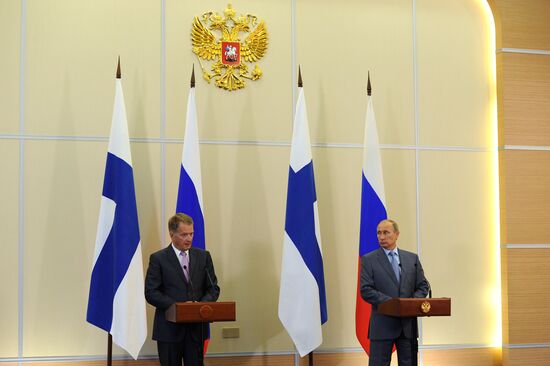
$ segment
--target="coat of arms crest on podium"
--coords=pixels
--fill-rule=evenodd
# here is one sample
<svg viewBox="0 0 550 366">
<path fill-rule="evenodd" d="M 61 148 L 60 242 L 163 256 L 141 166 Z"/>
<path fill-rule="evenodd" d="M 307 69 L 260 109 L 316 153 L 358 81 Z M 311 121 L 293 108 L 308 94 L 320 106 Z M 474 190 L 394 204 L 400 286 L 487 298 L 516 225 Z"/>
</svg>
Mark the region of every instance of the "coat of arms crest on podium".
<svg viewBox="0 0 550 366">
<path fill-rule="evenodd" d="M 263 73 L 257 62 L 265 55 L 268 45 L 268 36 L 266 26 L 263 21 L 259 22 L 257 16 L 250 14 L 237 16 L 230 3 L 225 10 L 223 16 L 218 13 L 208 12 L 194 18 L 191 34 L 193 52 L 197 55 L 204 77 L 209 83 L 213 79 L 218 87 L 231 91 L 240 89 L 245 87 L 246 83 L 245 79 L 254 80 L 260 79 Z M 214 61 L 209 70 L 203 65 L 203 61 Z M 250 71 L 248 63 L 256 63 Z M 217 38 L 215 33 L 219 33 L 221 37 Z M 246 37 L 242 41 L 241 36 Z"/>
</svg>

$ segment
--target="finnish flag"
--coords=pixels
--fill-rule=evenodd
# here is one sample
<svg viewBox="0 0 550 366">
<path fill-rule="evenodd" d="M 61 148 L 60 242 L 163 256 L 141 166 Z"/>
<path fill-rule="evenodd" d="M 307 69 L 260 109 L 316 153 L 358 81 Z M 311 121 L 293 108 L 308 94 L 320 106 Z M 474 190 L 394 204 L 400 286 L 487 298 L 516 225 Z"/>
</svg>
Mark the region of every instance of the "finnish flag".
<svg viewBox="0 0 550 366">
<path fill-rule="evenodd" d="M 280 320 L 293 341 L 302 358 L 322 344 L 322 326 L 327 320 L 327 309 L 317 201 L 306 107 L 303 89 L 300 86 L 296 110 L 292 141 L 289 174 L 284 238 L 278 313 Z"/>
<path fill-rule="evenodd" d="M 127 351 L 136 360 L 146 338 L 147 330 L 144 290 L 143 266 L 130 145 L 124 100 L 120 78 L 116 78 L 116 84 L 114 108 L 107 157 L 93 262 L 87 312 L 87 321 L 111 334 L 114 343 Z"/>
</svg>

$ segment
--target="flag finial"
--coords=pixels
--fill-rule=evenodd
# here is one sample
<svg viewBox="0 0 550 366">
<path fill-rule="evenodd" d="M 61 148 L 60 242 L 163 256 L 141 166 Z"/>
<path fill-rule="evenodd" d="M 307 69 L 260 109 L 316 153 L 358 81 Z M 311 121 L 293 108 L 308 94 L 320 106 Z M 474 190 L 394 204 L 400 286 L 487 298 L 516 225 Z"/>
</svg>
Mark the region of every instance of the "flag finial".
<svg viewBox="0 0 550 366">
<path fill-rule="evenodd" d="M 303 83 L 301 75 L 301 67 L 299 66 L 298 82 L 298 87 L 303 87 Z"/>
<path fill-rule="evenodd" d="M 372 89 L 370 79 L 370 72 L 369 70 L 368 75 L 367 92 L 368 96 L 371 96 Z"/>
<path fill-rule="evenodd" d="M 117 66 L 116 77 L 117 79 L 121 79 L 121 75 L 120 60 L 120 56 L 118 56 L 118 61 Z"/>
<path fill-rule="evenodd" d="M 193 88 L 195 87 L 195 76 L 194 69 L 194 65 L 193 63 L 192 69 L 192 73 L 190 83 L 190 87 Z"/>
</svg>

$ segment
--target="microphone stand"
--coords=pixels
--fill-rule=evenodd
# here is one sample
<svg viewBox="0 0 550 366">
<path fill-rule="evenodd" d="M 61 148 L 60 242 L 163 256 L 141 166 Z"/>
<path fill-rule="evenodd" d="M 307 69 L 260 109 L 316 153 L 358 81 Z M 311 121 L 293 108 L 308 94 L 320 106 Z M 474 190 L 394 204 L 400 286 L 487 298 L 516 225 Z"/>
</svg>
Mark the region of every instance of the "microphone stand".
<svg viewBox="0 0 550 366">
<path fill-rule="evenodd" d="M 200 328 L 200 335 L 198 351 L 198 358 L 199 364 L 200 366 L 204 366 L 204 349 L 203 328 L 203 324 L 202 322 L 200 323 L 196 323 Z M 184 270 L 187 272 L 188 276 L 188 283 L 190 287 L 191 291 L 191 300 L 192 302 L 196 302 L 196 296 L 194 287 L 191 279 L 191 275 L 189 270 L 187 266 L 183 266 Z"/>
</svg>

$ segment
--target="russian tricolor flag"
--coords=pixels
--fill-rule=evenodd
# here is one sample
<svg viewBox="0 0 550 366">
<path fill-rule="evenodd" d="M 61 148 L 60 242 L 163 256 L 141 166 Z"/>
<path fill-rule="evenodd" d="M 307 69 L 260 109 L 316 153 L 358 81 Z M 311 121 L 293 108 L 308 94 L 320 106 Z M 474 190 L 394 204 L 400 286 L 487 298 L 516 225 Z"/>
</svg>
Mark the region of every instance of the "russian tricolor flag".
<svg viewBox="0 0 550 366">
<path fill-rule="evenodd" d="M 292 140 L 288 186 L 285 229 L 281 274 L 279 305 L 278 311 L 280 320 L 292 339 L 301 357 L 311 352 L 322 344 L 322 326 L 327 320 L 327 309 L 317 201 L 305 99 L 303 90 L 300 86 L 296 110 Z"/>
<path fill-rule="evenodd" d="M 90 287 L 87 314 L 87 321 L 111 334 L 115 343 L 127 351 L 136 360 L 140 350 L 146 339 L 147 328 L 144 293 L 144 282 L 142 256 L 130 145 L 124 100 L 120 78 L 116 78 L 116 86 L 114 108 L 106 165 Z"/>
<path fill-rule="evenodd" d="M 377 226 L 379 222 L 387 218 L 382 168 L 376 123 L 372 99 L 369 95 L 368 99 L 364 140 L 361 204 L 358 272 L 356 306 L 356 335 L 361 345 L 366 352 L 370 355 L 370 341 L 368 338 L 368 333 L 371 310 L 371 305 L 361 298 L 359 278 L 360 266 L 360 258 L 367 253 L 375 250 L 379 248 L 377 236 Z"/>
<path fill-rule="evenodd" d="M 206 249 L 205 234 L 205 229 L 203 211 L 202 185 L 199 141 L 195 95 L 195 89 L 193 85 L 189 92 L 187 107 L 186 123 L 180 171 L 176 208 L 176 213 L 184 213 L 192 217 L 194 224 L 194 229 L 193 246 L 202 249 Z M 207 337 L 204 342 L 204 354 L 206 354 L 210 336 L 208 331 Z M 194 81 L 194 72 L 192 78 Z"/>
</svg>

